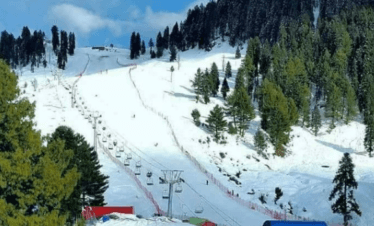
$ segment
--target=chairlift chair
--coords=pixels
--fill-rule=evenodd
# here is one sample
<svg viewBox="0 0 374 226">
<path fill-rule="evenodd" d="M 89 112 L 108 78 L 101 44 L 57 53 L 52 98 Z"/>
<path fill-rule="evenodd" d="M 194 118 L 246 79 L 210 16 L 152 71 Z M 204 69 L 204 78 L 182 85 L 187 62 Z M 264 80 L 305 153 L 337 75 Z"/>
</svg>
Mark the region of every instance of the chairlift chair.
<svg viewBox="0 0 374 226">
<path fill-rule="evenodd" d="M 121 157 L 121 154 L 117 149 L 116 153 L 116 157 L 119 158 Z"/>
<path fill-rule="evenodd" d="M 195 213 L 199 213 L 197 214 L 203 213 L 204 210 L 202 206 L 200 205 L 201 206 L 197 206 L 195 210 Z"/>
<path fill-rule="evenodd" d="M 104 136 L 103 135 L 102 142 L 106 143 L 107 141 L 106 137 Z"/>
<path fill-rule="evenodd" d="M 99 137 L 101 134 L 101 130 L 99 126 L 97 129 L 97 132 L 96 132 Z"/>
<path fill-rule="evenodd" d="M 116 137 L 113 141 L 113 145 L 116 146 L 117 146 L 118 143 Z"/>
<path fill-rule="evenodd" d="M 179 184 L 176 186 L 175 192 L 177 193 L 181 193 L 183 190 L 182 186 Z"/>
<path fill-rule="evenodd" d="M 125 159 L 124 162 L 124 166 L 130 166 L 130 161 L 127 159 Z"/>
<path fill-rule="evenodd" d="M 163 193 L 163 197 L 161 198 L 165 199 L 169 199 L 169 194 L 167 190 L 164 190 Z"/>
<path fill-rule="evenodd" d="M 108 143 L 108 148 L 109 150 L 113 150 L 113 144 L 109 142 Z"/>
<path fill-rule="evenodd" d="M 86 119 L 88 119 L 88 114 L 86 112 L 84 115 L 85 120 Z"/>
<path fill-rule="evenodd" d="M 92 123 L 92 119 L 93 118 L 89 117 L 88 118 L 89 123 Z M 94 123 L 93 126 L 94 128 Z"/>
<path fill-rule="evenodd" d="M 135 175 L 141 175 L 141 173 L 140 168 L 136 168 L 135 171 Z"/>
<path fill-rule="evenodd" d="M 124 146 L 122 144 L 119 148 L 119 150 L 120 152 L 124 152 Z"/>
<path fill-rule="evenodd" d="M 130 160 L 132 159 L 132 154 L 130 152 L 127 156 L 127 159 Z"/>
<path fill-rule="evenodd" d="M 147 185 L 153 185 L 153 179 L 149 177 L 147 179 L 147 183 L 146 181 Z"/>
<path fill-rule="evenodd" d="M 136 168 L 141 168 L 141 161 L 139 160 L 136 164 Z"/>
</svg>

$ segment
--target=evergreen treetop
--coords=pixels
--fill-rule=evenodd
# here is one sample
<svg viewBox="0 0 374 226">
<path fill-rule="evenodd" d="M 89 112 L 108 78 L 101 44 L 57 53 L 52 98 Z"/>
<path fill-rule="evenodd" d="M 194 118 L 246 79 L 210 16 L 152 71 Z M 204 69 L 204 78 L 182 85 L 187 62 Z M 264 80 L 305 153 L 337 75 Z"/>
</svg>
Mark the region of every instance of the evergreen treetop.
<svg viewBox="0 0 374 226">
<path fill-rule="evenodd" d="M 335 183 L 335 186 L 329 197 L 330 201 L 338 196 L 335 202 L 331 207 L 333 213 L 343 214 L 344 218 L 344 225 L 348 225 L 348 221 L 352 219 L 351 213 L 353 212 L 360 216 L 361 216 L 361 212 L 357 203 L 353 196 L 353 189 L 357 189 L 358 184 L 354 177 L 354 165 L 350 156 L 349 153 L 344 153 L 343 158 L 339 162 L 339 168 L 332 182 Z"/>
<path fill-rule="evenodd" d="M 19 88 L 17 88 L 17 78 L 1 60 L 0 62 L 0 81 L 6 89 L 0 89 L 0 111 L 2 115 L 0 119 L 0 143 L 0 166 L 1 170 L 0 185 L 0 204 L 1 208 L 0 215 L 1 222 L 5 225 L 64 225 L 67 217 L 65 210 L 60 209 L 62 200 L 67 199 L 73 191 L 76 184 L 80 176 L 75 167 L 71 169 L 66 169 L 72 159 L 73 152 L 63 150 L 64 145 L 62 141 L 57 141 L 50 143 L 46 146 L 42 146 L 42 139 L 39 131 L 32 129 L 35 125 L 33 121 L 35 108 L 35 104 L 31 104 L 27 99 L 19 99 Z M 35 212 L 31 211 L 31 206 L 38 206 L 39 211 Z"/>
<path fill-rule="evenodd" d="M 220 140 L 221 136 L 220 136 L 223 131 L 225 131 L 225 126 L 226 128 L 227 124 L 226 120 L 224 120 L 224 115 L 222 109 L 222 108 L 217 105 L 216 105 L 212 111 L 210 111 L 209 118 L 208 116 L 207 122 L 209 125 L 209 129 L 213 132 L 214 136 L 214 141 L 218 142 Z"/>
</svg>

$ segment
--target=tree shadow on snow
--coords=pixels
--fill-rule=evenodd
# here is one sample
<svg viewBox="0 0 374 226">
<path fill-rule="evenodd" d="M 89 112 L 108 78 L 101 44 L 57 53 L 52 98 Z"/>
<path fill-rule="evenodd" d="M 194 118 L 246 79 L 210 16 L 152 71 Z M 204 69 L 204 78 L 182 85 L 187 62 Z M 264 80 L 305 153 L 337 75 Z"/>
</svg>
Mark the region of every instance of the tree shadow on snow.
<svg viewBox="0 0 374 226">
<path fill-rule="evenodd" d="M 172 93 L 167 91 L 163 91 L 166 93 L 172 96 L 178 97 L 182 97 L 192 100 L 190 101 L 194 101 L 196 100 L 196 96 L 192 95 L 185 94 L 181 93 Z"/>
<path fill-rule="evenodd" d="M 188 88 L 184 86 L 179 86 L 190 92 L 190 93 L 194 93 L 196 92 L 192 89 Z"/>
<path fill-rule="evenodd" d="M 340 152 L 345 153 L 346 153 L 346 152 L 351 154 L 355 152 L 354 151 L 352 148 L 345 148 L 338 145 L 337 145 L 327 142 L 319 140 L 316 140 L 317 142 L 326 146 L 334 149 Z"/>
</svg>

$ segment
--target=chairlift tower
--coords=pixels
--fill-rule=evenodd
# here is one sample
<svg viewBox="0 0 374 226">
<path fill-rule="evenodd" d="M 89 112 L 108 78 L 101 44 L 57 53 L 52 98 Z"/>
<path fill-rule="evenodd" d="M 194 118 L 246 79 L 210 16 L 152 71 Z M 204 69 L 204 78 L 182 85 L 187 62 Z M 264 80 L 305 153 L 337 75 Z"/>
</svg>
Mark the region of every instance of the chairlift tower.
<svg viewBox="0 0 374 226">
<path fill-rule="evenodd" d="M 98 111 L 95 111 L 92 115 L 92 116 L 94 119 L 94 125 L 93 123 L 94 131 L 94 145 L 95 151 L 97 154 L 97 139 L 98 135 L 97 130 L 97 119 L 101 117 L 101 116 Z M 98 124 L 101 124 L 101 120 L 99 120 Z"/>
<path fill-rule="evenodd" d="M 179 182 L 180 180 L 180 176 L 183 171 L 184 170 L 162 170 L 162 171 L 164 175 L 164 181 L 169 184 L 169 189 L 168 208 L 167 215 L 171 220 L 172 216 L 172 202 L 173 186 L 174 184 Z"/>
</svg>

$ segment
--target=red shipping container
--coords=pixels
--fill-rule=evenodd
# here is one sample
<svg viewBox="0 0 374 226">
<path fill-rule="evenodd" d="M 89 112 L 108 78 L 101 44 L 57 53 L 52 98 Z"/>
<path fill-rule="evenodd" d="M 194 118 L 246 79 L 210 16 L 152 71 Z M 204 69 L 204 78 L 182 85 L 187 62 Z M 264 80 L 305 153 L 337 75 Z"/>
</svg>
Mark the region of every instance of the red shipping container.
<svg viewBox="0 0 374 226">
<path fill-rule="evenodd" d="M 93 216 L 96 217 L 101 217 L 107 214 L 109 214 L 115 212 L 127 214 L 135 214 L 133 206 L 126 207 L 116 206 L 107 206 L 103 207 L 99 206 L 90 206 L 92 207 L 87 206 L 82 212 L 82 215 L 86 220 Z"/>
<path fill-rule="evenodd" d="M 205 222 L 201 225 L 204 226 L 215 226 L 216 224 L 212 222 L 208 221 Z"/>
</svg>

